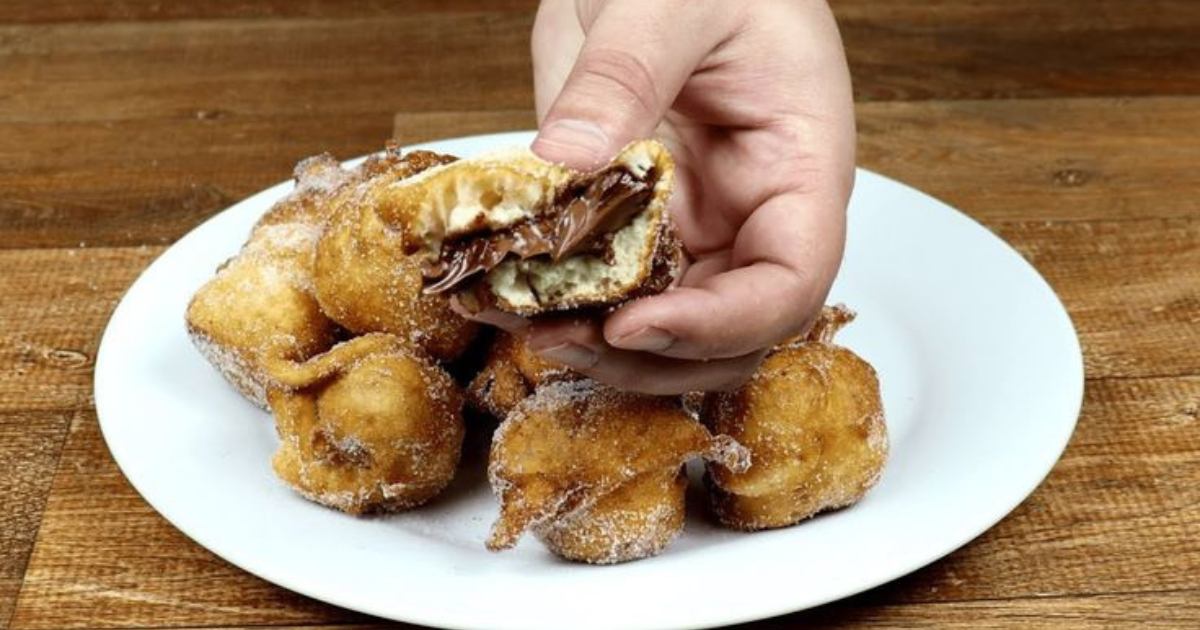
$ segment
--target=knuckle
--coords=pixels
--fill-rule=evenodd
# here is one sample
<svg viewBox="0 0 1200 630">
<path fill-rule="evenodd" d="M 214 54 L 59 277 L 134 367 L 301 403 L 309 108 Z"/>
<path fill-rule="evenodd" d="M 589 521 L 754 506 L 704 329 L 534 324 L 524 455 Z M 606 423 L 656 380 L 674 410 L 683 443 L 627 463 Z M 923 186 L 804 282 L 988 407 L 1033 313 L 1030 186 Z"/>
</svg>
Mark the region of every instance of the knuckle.
<svg viewBox="0 0 1200 630">
<path fill-rule="evenodd" d="M 658 95 L 653 73 L 646 61 L 637 55 L 628 51 L 614 48 L 597 48 L 580 57 L 578 71 L 581 76 L 597 83 L 600 88 L 610 92 L 614 90 L 623 95 L 633 104 L 647 114 L 654 114 L 657 109 Z"/>
</svg>

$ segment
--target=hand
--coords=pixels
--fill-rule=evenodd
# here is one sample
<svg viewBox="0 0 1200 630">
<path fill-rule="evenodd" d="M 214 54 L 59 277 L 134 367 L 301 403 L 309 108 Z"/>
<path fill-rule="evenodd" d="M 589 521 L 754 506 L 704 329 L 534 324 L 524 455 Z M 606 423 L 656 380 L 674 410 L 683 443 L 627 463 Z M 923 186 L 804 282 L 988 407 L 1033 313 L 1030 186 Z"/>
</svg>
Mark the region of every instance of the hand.
<svg viewBox="0 0 1200 630">
<path fill-rule="evenodd" d="M 759 0 L 735 3 L 716 0 L 543 0 L 532 35 L 536 101 L 540 131 L 532 147 L 539 156 L 584 170 L 600 166 L 631 140 L 658 134 L 668 145 L 677 161 L 677 185 L 670 209 L 690 259 L 677 288 L 621 306 L 603 322 L 573 319 L 536 320 L 529 326 L 515 316 L 487 312 L 482 319 L 512 330 L 523 330 L 533 351 L 616 387 L 659 394 L 734 387 L 750 376 L 769 347 L 806 329 L 820 309 L 839 266 L 844 243 L 846 205 L 853 184 L 855 141 L 853 104 L 849 76 L 836 24 L 825 2 L 809 0 Z"/>
</svg>

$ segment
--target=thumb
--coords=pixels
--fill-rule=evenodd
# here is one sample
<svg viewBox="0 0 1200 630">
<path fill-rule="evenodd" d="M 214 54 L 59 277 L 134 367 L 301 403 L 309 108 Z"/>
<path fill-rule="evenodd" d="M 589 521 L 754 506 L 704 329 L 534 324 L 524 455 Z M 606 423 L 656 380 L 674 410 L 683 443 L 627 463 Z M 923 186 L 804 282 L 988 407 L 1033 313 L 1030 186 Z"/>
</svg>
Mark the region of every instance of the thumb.
<svg viewBox="0 0 1200 630">
<path fill-rule="evenodd" d="M 634 0 L 613 0 L 604 4 L 589 23 L 585 23 L 586 37 L 573 67 L 547 113 L 531 149 L 542 158 L 582 170 L 593 169 L 605 162 L 631 141 L 651 135 L 694 70 L 724 35 L 716 29 L 707 3 Z"/>
</svg>

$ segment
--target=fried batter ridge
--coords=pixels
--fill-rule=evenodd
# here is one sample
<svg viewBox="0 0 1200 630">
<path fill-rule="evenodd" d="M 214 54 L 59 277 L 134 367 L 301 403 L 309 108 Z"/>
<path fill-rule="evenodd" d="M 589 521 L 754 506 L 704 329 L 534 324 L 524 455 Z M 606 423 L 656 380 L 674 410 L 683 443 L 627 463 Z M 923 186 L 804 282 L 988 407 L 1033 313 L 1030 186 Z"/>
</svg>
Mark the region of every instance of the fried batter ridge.
<svg viewBox="0 0 1200 630">
<path fill-rule="evenodd" d="M 873 367 L 849 350 L 832 343 L 833 335 L 854 317 L 853 312 L 840 305 L 826 308 L 805 339 L 792 341 L 772 351 L 750 381 L 736 391 L 708 394 L 701 416 L 711 431 L 730 436 L 750 450 L 753 463 L 746 471 L 734 471 L 715 461 L 707 465 L 706 483 L 713 513 L 723 525 L 739 530 L 756 530 L 789 526 L 819 513 L 852 505 L 877 483 L 887 458 L 888 442 L 878 381 Z"/>
<path fill-rule="evenodd" d="M 501 421 L 540 385 L 551 380 L 571 380 L 583 377 L 563 366 L 549 361 L 532 352 L 523 340 L 506 332 L 498 331 L 489 345 L 482 369 L 472 380 L 467 389 L 467 403 Z"/>
<path fill-rule="evenodd" d="M 405 341 L 390 335 L 370 334 L 340 344 L 327 352 L 272 376 L 289 387 L 269 389 L 268 398 L 281 442 L 271 463 L 278 477 L 302 495 L 315 502 L 353 514 L 402 510 L 423 504 L 441 492 L 452 481 L 459 459 L 464 432 L 462 414 L 463 398 L 456 384 L 442 368 L 417 355 Z"/>
<path fill-rule="evenodd" d="M 490 550 L 510 549 L 528 528 L 553 552 L 570 560 L 606 564 L 651 556 L 662 550 L 682 529 L 686 480 L 681 468 L 687 460 L 697 455 L 718 461 L 735 471 L 748 466 L 747 452 L 731 438 L 711 435 L 701 424 L 687 417 L 675 399 L 620 392 L 587 379 L 546 383 L 518 405 L 495 433 L 489 463 L 489 480 L 500 501 L 500 515 L 486 544 Z"/>
</svg>

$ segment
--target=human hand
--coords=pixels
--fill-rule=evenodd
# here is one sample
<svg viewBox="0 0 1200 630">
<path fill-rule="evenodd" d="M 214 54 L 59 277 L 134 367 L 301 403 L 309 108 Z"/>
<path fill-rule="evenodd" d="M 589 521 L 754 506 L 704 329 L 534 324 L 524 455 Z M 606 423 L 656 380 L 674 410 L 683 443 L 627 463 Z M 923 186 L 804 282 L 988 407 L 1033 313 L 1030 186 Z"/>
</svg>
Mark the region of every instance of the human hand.
<svg viewBox="0 0 1200 630">
<path fill-rule="evenodd" d="M 573 318 L 538 319 L 530 323 L 500 312 L 484 312 L 480 319 L 526 335 L 532 351 L 620 388 L 659 394 L 730 388 L 748 379 L 769 347 L 806 329 L 820 309 L 839 266 L 845 237 L 845 210 L 854 176 L 855 130 L 850 82 L 838 30 L 826 3 L 813 0 L 759 0 L 737 4 L 715 0 L 543 0 L 532 35 L 536 101 L 540 131 L 531 149 L 541 157 L 580 169 L 598 168 L 631 140 L 658 134 L 676 159 L 677 185 L 670 209 L 690 260 L 676 288 L 622 306 L 602 321 Z"/>
</svg>

